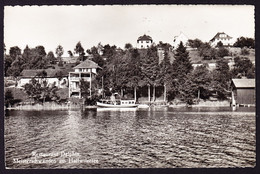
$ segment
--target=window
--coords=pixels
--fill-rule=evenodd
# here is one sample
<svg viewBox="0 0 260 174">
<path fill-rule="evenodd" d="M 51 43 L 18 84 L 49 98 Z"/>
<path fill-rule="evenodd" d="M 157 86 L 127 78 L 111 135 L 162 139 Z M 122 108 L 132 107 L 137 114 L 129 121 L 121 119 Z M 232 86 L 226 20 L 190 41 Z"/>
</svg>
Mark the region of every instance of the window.
<svg viewBox="0 0 260 174">
<path fill-rule="evenodd" d="M 143 48 L 143 45 L 141 45 L 141 48 Z"/>
<path fill-rule="evenodd" d="M 143 43 L 143 41 L 140 42 Z"/>
<path fill-rule="evenodd" d="M 83 73 L 82 72 L 81 77 L 90 77 L 90 74 L 87 74 Z"/>
<path fill-rule="evenodd" d="M 146 41 L 146 43 L 149 43 L 149 41 Z"/>
</svg>

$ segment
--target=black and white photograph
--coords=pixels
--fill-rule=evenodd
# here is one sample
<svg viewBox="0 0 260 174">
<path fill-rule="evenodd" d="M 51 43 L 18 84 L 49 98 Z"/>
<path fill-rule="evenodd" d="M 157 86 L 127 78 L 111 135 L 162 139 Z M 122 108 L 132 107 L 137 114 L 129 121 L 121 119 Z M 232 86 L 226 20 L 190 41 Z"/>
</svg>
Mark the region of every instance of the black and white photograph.
<svg viewBox="0 0 260 174">
<path fill-rule="evenodd" d="M 44 5 L 4 6 L 3 38 L 4 110 L 4 164 L 6 169 L 106 169 L 187 168 L 254 168 L 256 164 L 256 118 L 255 9 L 254 5 L 172 5 Z"/>
</svg>

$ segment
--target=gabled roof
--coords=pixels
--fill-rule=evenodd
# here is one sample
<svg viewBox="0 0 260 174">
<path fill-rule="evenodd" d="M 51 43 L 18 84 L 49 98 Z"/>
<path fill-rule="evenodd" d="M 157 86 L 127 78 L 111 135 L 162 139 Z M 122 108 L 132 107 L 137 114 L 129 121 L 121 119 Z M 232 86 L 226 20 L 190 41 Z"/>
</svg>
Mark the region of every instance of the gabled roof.
<svg viewBox="0 0 260 174">
<path fill-rule="evenodd" d="M 219 39 L 224 37 L 220 37 L 221 34 L 224 34 L 228 36 L 224 38 L 233 39 L 231 38 L 233 37 L 231 37 L 225 33 L 223 32 L 219 32 L 209 41 L 214 41 L 215 39 Z"/>
<path fill-rule="evenodd" d="M 98 65 L 98 64 L 92 61 L 87 59 L 88 60 L 86 60 L 73 68 L 73 69 L 84 68 L 96 68 L 103 69 L 99 66 Z"/>
<path fill-rule="evenodd" d="M 255 88 L 255 79 L 232 79 L 232 81 L 235 87 L 238 88 Z"/>
<path fill-rule="evenodd" d="M 144 41 L 148 40 L 152 41 L 152 38 L 149 36 L 144 34 L 144 35 L 139 37 L 137 41 L 143 41 L 146 40 Z"/>
<path fill-rule="evenodd" d="M 64 72 L 61 71 L 63 70 L 51 69 L 38 69 L 34 70 L 23 70 L 21 74 L 22 77 L 31 77 L 29 78 L 36 77 L 40 72 L 45 71 L 47 73 L 47 77 L 57 77 L 57 73 L 60 71 L 62 72 L 63 76 L 66 76 L 66 73 Z"/>
</svg>

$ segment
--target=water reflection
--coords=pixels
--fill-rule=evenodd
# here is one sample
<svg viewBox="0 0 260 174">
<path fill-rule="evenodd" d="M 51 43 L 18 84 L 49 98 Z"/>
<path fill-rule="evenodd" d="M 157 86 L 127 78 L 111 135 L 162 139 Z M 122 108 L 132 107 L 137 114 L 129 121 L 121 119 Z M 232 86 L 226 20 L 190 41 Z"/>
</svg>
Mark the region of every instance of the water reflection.
<svg viewBox="0 0 260 174">
<path fill-rule="evenodd" d="M 251 167 L 255 165 L 255 114 L 250 108 L 242 109 L 233 112 L 231 108 L 161 108 L 156 107 L 145 109 L 96 109 L 52 111 L 9 111 L 9 116 L 5 117 L 5 140 L 7 167 L 16 168 L 94 168 L 129 167 L 197 167 Z M 54 164 L 50 165 L 44 164 L 40 165 L 34 164 L 14 164 L 12 160 L 16 156 L 25 160 L 32 151 L 43 152 L 64 151 L 74 151 L 80 154 L 82 158 L 90 158 L 99 160 L 99 164 L 83 164 L 79 163 L 73 164 Z"/>
</svg>

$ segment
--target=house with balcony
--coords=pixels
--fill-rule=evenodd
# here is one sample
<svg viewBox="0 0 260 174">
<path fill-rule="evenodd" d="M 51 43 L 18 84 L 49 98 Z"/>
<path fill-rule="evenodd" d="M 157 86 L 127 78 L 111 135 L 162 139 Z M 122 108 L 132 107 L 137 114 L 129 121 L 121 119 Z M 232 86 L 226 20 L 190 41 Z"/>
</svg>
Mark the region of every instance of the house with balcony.
<svg viewBox="0 0 260 174">
<path fill-rule="evenodd" d="M 73 68 L 74 70 L 73 72 L 69 72 L 69 78 L 68 76 L 69 86 L 69 97 L 70 97 L 82 98 L 80 87 L 81 80 L 85 80 L 83 81 L 89 82 L 90 90 L 91 92 L 91 86 L 92 80 L 96 78 L 97 72 L 99 69 L 103 69 L 100 67 L 94 62 L 88 59 Z"/>
</svg>

